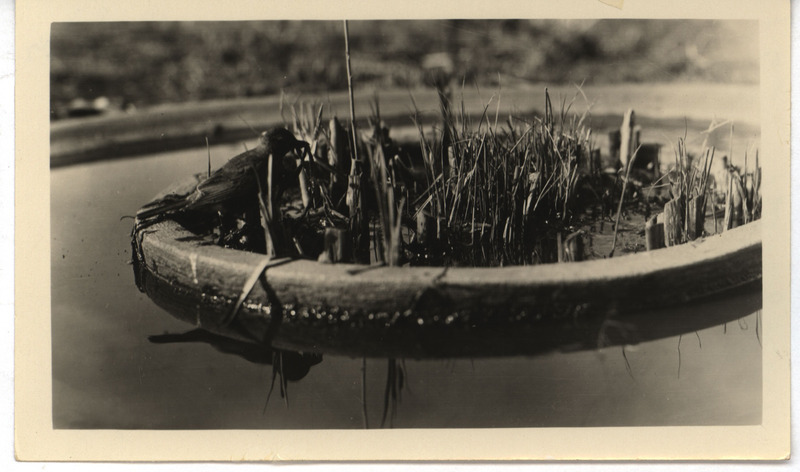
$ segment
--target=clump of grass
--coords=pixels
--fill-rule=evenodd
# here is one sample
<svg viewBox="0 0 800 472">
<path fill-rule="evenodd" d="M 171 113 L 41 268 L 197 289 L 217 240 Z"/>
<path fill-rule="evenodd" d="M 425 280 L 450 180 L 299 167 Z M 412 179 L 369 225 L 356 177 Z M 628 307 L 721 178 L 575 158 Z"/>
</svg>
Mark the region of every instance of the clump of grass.
<svg viewBox="0 0 800 472">
<path fill-rule="evenodd" d="M 705 148 L 702 152 L 702 158 L 698 159 L 689 154 L 687 150 L 684 138 L 679 138 L 677 146 L 675 148 L 675 158 L 674 171 L 671 175 L 670 182 L 670 189 L 673 198 L 690 199 L 696 197 L 704 197 L 707 192 L 715 151 L 715 147 Z"/>
<path fill-rule="evenodd" d="M 696 156 L 688 152 L 684 138 L 679 138 L 674 150 L 675 160 L 671 171 L 667 174 L 670 198 L 665 205 L 664 220 L 667 233 L 672 244 L 681 244 L 705 235 L 705 220 L 708 206 L 714 219 L 714 232 L 718 231 L 717 217 L 720 206 L 724 212 L 723 231 L 759 219 L 761 210 L 761 172 L 756 151 L 755 169 L 747 172 L 747 153 L 744 157 L 744 171 L 729 163 L 727 156 L 723 156 L 721 165 L 723 172 L 712 175 L 712 168 L 716 151 L 714 147 L 707 147 L 707 138 L 703 144 L 701 152 Z M 728 123 L 716 124 L 712 122 L 709 132 Z"/>
<path fill-rule="evenodd" d="M 696 158 L 688 153 L 684 137 L 679 139 L 675 151 L 675 161 L 674 170 L 670 174 L 670 191 L 672 198 L 681 212 L 680 219 L 679 243 L 683 243 L 701 236 L 703 232 L 704 220 L 710 181 L 711 172 L 715 151 L 714 147 L 704 148 L 700 158 Z"/>
<path fill-rule="evenodd" d="M 549 94 L 545 90 L 545 117 L 528 120 L 509 118 L 504 129 L 489 120 L 486 107 L 475 127 L 464 112 L 463 100 L 458 114 L 451 113 L 449 104 L 442 103 L 441 129 L 439 136 L 427 137 L 420 126 L 420 140 L 423 151 L 428 188 L 415 200 L 415 212 L 427 212 L 433 216 L 437 230 L 435 246 L 444 253 L 440 262 L 448 264 L 483 266 L 499 266 L 553 262 L 557 259 L 553 245 L 557 233 L 568 228 L 577 215 L 578 190 L 591 156 L 590 131 L 584 125 L 584 116 L 570 115 L 568 106 L 563 106 L 559 116 L 554 116 Z"/>
<path fill-rule="evenodd" d="M 442 93 L 439 117 L 433 129 L 423 125 L 418 113 L 415 118 L 419 139 L 417 164 L 393 142 L 381 119 L 379 101 L 375 98 L 372 115 L 357 134 L 338 123 L 338 119 L 324 118 L 324 105 L 302 105 L 292 112 L 295 132 L 311 143 L 315 162 L 326 162 L 333 146 L 333 130 L 346 137 L 349 145 L 336 151 L 341 159 L 351 163 L 348 192 L 353 196 L 353 182 L 358 182 L 358 198 L 346 206 L 334 202 L 330 195 L 334 178 L 344 178 L 347 171 L 312 166 L 308 170 L 308 180 L 300 185 L 310 193 L 301 215 L 310 217 L 300 225 L 297 218 L 287 219 L 295 228 L 291 238 L 297 247 L 298 231 L 316 232 L 319 237 L 327 226 L 349 231 L 346 238 L 371 242 L 372 257 L 353 257 L 344 261 L 393 265 L 490 266 L 528 265 L 569 260 L 563 242 L 584 236 L 589 212 L 607 182 L 595 170 L 592 133 L 586 116 L 571 112 L 571 104 L 562 101 L 560 112 L 556 112 L 545 89 L 544 115 L 535 117 L 509 116 L 504 122 L 486 106 L 478 116 L 466 115 L 464 102 L 454 107 Z M 666 175 L 667 199 L 674 204 L 675 220 L 680 228 L 678 244 L 702 236 L 707 206 L 715 207 L 712 173 L 716 150 L 706 146 L 697 158 L 689 153 L 684 138 L 676 143 L 673 170 Z M 760 170 L 744 173 L 729 165 L 730 178 L 723 185 L 735 190 L 725 194 L 743 201 L 744 223 L 760 217 Z M 301 256 L 317 257 L 298 246 Z M 424 232 L 418 222 L 428 219 Z M 329 127 L 320 125 L 325 122 L 334 123 Z"/>
<path fill-rule="evenodd" d="M 725 230 L 760 219 L 762 206 L 761 191 L 761 171 L 758 154 L 756 150 L 755 161 L 755 168 L 751 171 L 747 172 L 747 156 L 745 152 L 743 169 L 733 165 L 725 164 L 726 171 L 726 182 L 722 183 L 724 194 L 724 206 L 725 214 L 723 228 Z"/>
<path fill-rule="evenodd" d="M 353 239 L 365 237 L 354 233 L 366 229 L 371 240 L 375 261 L 391 265 L 404 263 L 434 265 L 495 266 L 544 263 L 560 261 L 557 239 L 575 233 L 575 224 L 583 209 L 579 193 L 583 184 L 591 179 L 591 132 L 585 124 L 586 115 L 571 114 L 565 102 L 559 115 L 554 113 L 549 94 L 545 91 L 545 116 L 526 119 L 510 117 L 502 124 L 496 115 L 493 121 L 488 118 L 488 104 L 475 125 L 464 110 L 463 98 L 458 111 L 454 113 L 446 95 L 440 94 L 441 106 L 440 127 L 427 134 L 417 119 L 422 169 L 408 169 L 381 120 L 379 101 L 375 98 L 368 131 L 356 134 L 356 141 L 346 151 L 352 164 L 348 199 L 354 194 L 353 182 L 359 182 L 360 201 L 351 201 L 347 208 L 337 207 L 327 194 L 328 183 L 323 180 L 333 178 L 334 171 L 319 173 L 310 172 L 308 181 L 301 181 L 301 189 L 314 189 L 304 200 L 306 213 L 327 215 L 327 224 L 349 228 Z M 313 154 L 330 145 L 331 136 L 321 131 L 322 107 L 314 114 L 312 106 L 302 105 L 293 114 L 296 133 L 311 143 Z M 431 238 L 424 243 L 412 224 L 421 214 L 431 217 Z M 332 214 L 342 216 L 346 223 L 332 221 Z"/>
<path fill-rule="evenodd" d="M 761 184 L 762 182 L 758 151 L 756 151 L 755 160 L 755 169 L 751 172 L 739 173 L 738 177 L 740 178 L 741 187 L 744 191 L 744 202 L 746 206 L 745 217 L 745 223 L 759 219 L 761 216 L 762 207 Z M 748 157 L 745 154 L 745 163 Z"/>
</svg>

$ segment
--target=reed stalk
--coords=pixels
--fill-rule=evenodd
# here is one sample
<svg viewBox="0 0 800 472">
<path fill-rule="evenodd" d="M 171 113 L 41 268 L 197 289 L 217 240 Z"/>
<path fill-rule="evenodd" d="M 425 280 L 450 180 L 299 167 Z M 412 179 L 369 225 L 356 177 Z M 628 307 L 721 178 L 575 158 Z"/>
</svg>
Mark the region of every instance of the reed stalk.
<svg viewBox="0 0 800 472">
<path fill-rule="evenodd" d="M 344 27 L 346 62 L 352 141 L 352 157 L 348 184 L 347 201 L 349 210 L 350 228 L 356 262 L 369 263 L 368 247 L 369 235 L 368 223 L 364 214 L 362 191 L 362 167 L 358 152 L 358 143 L 355 116 L 353 84 L 351 65 L 351 55 L 349 41 L 349 30 L 348 21 L 344 19 Z"/>
</svg>

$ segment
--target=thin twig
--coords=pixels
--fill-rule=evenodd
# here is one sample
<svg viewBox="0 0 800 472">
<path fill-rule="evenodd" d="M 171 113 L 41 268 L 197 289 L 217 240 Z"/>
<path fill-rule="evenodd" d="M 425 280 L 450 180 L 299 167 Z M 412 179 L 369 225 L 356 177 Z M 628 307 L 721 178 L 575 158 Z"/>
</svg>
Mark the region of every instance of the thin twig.
<svg viewBox="0 0 800 472">
<path fill-rule="evenodd" d="M 631 168 L 638 154 L 638 152 L 641 147 L 641 144 L 634 152 L 632 158 L 627 162 L 626 169 L 626 174 L 625 179 L 623 183 L 622 194 L 621 194 L 615 221 L 614 232 L 612 247 L 608 257 L 612 258 L 614 254 L 616 246 L 617 236 L 620 217 L 624 199 L 626 189 L 629 178 Z"/>
<path fill-rule="evenodd" d="M 349 40 L 349 35 L 348 20 L 344 20 L 344 28 L 346 60 L 346 67 L 348 87 L 351 124 L 354 159 L 358 162 L 358 152 L 356 128 L 355 121 L 354 98 L 353 86 L 352 82 L 351 59 Z"/>
</svg>

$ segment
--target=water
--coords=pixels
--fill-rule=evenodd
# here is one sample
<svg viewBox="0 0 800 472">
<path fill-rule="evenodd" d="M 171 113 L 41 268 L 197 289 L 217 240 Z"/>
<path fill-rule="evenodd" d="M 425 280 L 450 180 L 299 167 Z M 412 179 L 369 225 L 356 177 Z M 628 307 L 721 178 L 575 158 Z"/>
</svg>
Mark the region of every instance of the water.
<svg viewBox="0 0 800 472">
<path fill-rule="evenodd" d="M 55 428 L 167 429 L 262 428 L 359 428 L 363 426 L 361 395 L 362 360 L 326 355 L 302 380 L 288 384 L 288 407 L 275 389 L 263 412 L 272 377 L 272 366 L 254 363 L 235 355 L 219 352 L 206 343 L 152 344 L 147 336 L 188 331 L 194 328 L 172 318 L 136 289 L 130 264 L 130 221 L 118 219 L 133 212 L 176 179 L 207 168 L 204 148 L 144 157 L 59 168 L 51 171 L 53 418 Z M 395 428 L 434 427 L 475 427 L 759 424 L 762 410 L 761 345 L 756 327 L 760 312 L 724 326 L 625 348 L 615 347 L 598 350 L 513 358 L 405 361 L 405 386 L 392 423 Z M 370 359 L 366 363 L 367 415 L 370 427 L 378 427 L 382 416 L 388 360 Z M 239 145 L 211 148 L 215 168 L 243 148 Z M 742 302 L 752 302 L 753 294 L 741 294 Z"/>
</svg>

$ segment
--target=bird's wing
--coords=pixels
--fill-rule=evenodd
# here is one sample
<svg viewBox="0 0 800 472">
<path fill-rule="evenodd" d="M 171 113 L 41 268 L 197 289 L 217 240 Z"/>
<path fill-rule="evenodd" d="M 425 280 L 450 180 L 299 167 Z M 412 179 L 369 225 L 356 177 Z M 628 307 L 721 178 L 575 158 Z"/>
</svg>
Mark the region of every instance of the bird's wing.
<svg viewBox="0 0 800 472">
<path fill-rule="evenodd" d="M 197 186 L 197 192 L 191 199 L 188 208 L 195 208 L 211 207 L 241 197 L 257 188 L 255 180 L 257 169 L 263 169 L 266 158 L 262 150 L 254 149 L 235 157 Z M 266 175 L 258 177 L 264 179 Z"/>
<path fill-rule="evenodd" d="M 136 214 L 137 219 L 144 220 L 171 212 L 178 211 L 184 208 L 191 193 L 187 194 L 169 194 L 145 205 Z"/>
<path fill-rule="evenodd" d="M 193 197 L 187 208 L 192 209 L 215 206 L 231 200 L 239 198 L 249 191 L 248 189 L 255 187 L 254 179 L 255 175 L 252 169 L 246 169 L 242 168 L 236 172 L 228 172 L 224 174 L 216 174 L 198 186 L 198 191 Z"/>
</svg>

